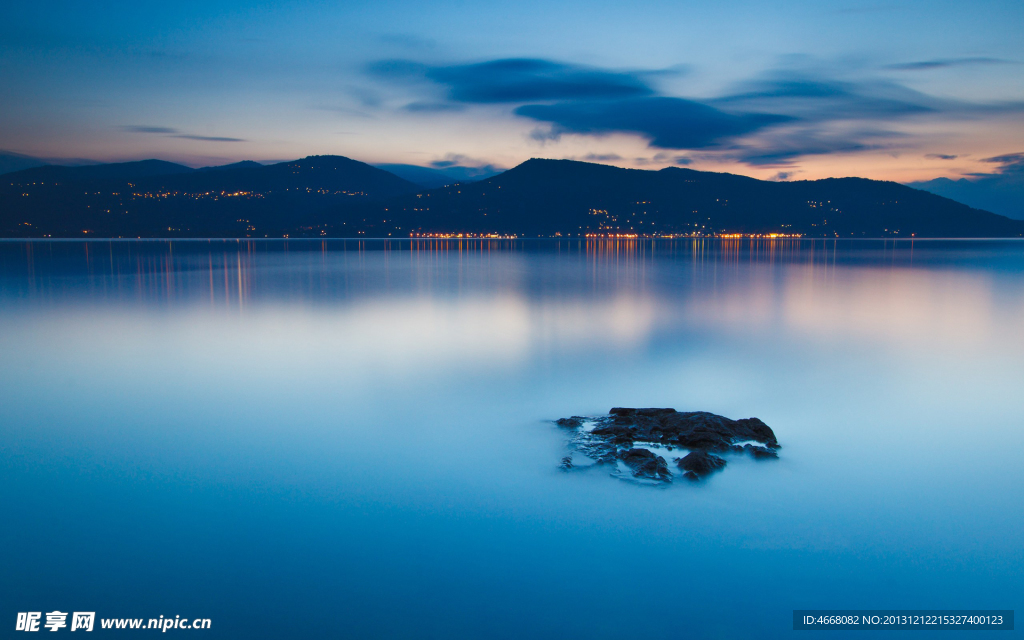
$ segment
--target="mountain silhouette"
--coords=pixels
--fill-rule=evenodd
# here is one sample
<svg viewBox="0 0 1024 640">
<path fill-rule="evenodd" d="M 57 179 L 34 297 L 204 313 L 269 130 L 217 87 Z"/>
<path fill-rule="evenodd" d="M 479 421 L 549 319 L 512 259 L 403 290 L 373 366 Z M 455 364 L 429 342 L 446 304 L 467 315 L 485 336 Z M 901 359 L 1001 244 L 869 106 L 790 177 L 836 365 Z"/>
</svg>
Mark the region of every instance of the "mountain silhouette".
<svg viewBox="0 0 1024 640">
<path fill-rule="evenodd" d="M 4 175 L 0 181 L 24 184 L 35 182 L 56 182 L 61 183 L 129 179 L 186 173 L 190 173 L 195 170 L 183 165 L 159 160 L 151 159 L 140 161 L 79 166 L 65 166 L 49 165 L 26 169 Z"/>
<path fill-rule="evenodd" d="M 671 235 L 696 233 L 799 234 L 817 237 L 883 237 L 900 236 L 937 237 L 1024 236 L 1024 223 L 972 208 L 949 199 L 894 183 L 857 178 L 835 178 L 813 181 L 771 182 L 725 173 L 706 172 L 674 167 L 655 171 L 628 169 L 576 161 L 532 159 L 498 176 L 478 182 L 435 189 L 393 203 L 393 217 L 414 233 L 490 233 L 538 236 L 597 234 Z"/>
<path fill-rule="evenodd" d="M 21 154 L 0 150 L 0 175 L 48 164 L 44 160 Z"/>
<path fill-rule="evenodd" d="M 770 182 L 737 175 L 673 168 L 651 171 L 564 160 L 534 159 L 488 179 L 426 190 L 387 171 L 341 156 L 315 156 L 269 165 L 247 162 L 198 170 L 159 160 L 76 167 L 44 166 L 11 173 L 0 178 L 0 236 L 15 237 L 403 237 L 420 234 L 498 234 L 525 237 L 604 235 L 665 236 L 669 235 L 790 234 L 811 237 L 1024 237 L 1024 221 L 1013 220 L 900 184 L 859 178 L 836 178 L 812 181 Z"/>
<path fill-rule="evenodd" d="M 255 168 L 264 166 L 263 164 L 250 160 L 241 161 L 229 164 L 214 166 L 201 167 L 196 171 L 216 171 L 237 169 L 246 168 Z"/>
<path fill-rule="evenodd" d="M 928 181 L 909 183 L 908 186 L 940 195 L 978 208 L 982 208 L 1015 219 L 1024 219 L 1024 160 L 1000 173 L 978 175 L 970 179 L 962 178 L 955 180 L 947 178 L 938 178 Z"/>
<path fill-rule="evenodd" d="M 417 191 L 419 187 L 392 174 L 342 156 L 315 156 L 266 166 L 245 162 L 214 169 L 199 170 L 156 160 L 85 167 L 41 167 L 9 174 L 0 179 L 0 234 L 11 236 L 104 237 L 168 237 L 325 235 L 327 230 L 344 233 L 355 227 L 352 236 L 376 230 L 379 207 L 369 207 L 368 203 Z"/>
</svg>

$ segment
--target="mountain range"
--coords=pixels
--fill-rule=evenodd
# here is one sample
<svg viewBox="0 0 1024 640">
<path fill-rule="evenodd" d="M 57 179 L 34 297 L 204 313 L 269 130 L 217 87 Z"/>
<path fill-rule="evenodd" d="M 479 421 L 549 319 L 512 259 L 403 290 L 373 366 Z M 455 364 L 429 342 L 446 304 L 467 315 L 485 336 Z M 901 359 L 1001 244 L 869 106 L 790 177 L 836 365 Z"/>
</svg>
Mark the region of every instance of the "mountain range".
<svg viewBox="0 0 1024 640">
<path fill-rule="evenodd" d="M 520 237 L 606 235 L 664 236 L 669 235 L 776 234 L 816 237 L 1024 237 L 1024 223 L 897 183 L 856 178 L 771 182 L 737 175 L 675 168 L 651 171 L 564 160 L 533 159 L 507 171 L 477 181 L 453 181 L 428 189 L 383 169 L 340 156 L 314 156 L 268 166 L 253 162 L 197 169 L 158 160 L 72 167 L 40 166 L 0 176 L 0 237 L 408 237 L 412 235 L 514 235 Z"/>
<path fill-rule="evenodd" d="M 490 179 L 464 185 L 451 186 L 397 199 L 391 203 L 393 216 L 414 233 L 448 232 L 512 234 L 534 236 L 599 234 L 677 235 L 682 234 L 797 234 L 816 237 L 886 237 L 899 236 L 940 237 L 1019 236 L 1024 234 L 1024 221 L 1012 220 L 896 183 L 854 178 L 783 182 L 764 181 L 726 173 L 714 173 L 673 167 L 654 172 L 573 161 L 533 159 Z"/>
<path fill-rule="evenodd" d="M 970 206 L 999 213 L 1015 219 L 1024 219 L 1024 159 L 1005 167 L 999 173 L 975 174 L 972 179 L 962 178 L 957 179 L 939 178 L 927 181 L 909 183 L 908 186 L 927 191 L 964 203 Z"/>
<path fill-rule="evenodd" d="M 227 166 L 196 169 L 158 160 L 76 167 L 43 166 L 7 174 L 0 179 L 0 236 L 102 237 L 276 237 L 296 235 L 338 235 L 354 235 L 376 227 L 366 216 L 377 213 L 371 203 L 417 191 L 422 188 L 386 171 L 340 156 L 316 156 L 266 166 L 250 161 Z"/>
</svg>

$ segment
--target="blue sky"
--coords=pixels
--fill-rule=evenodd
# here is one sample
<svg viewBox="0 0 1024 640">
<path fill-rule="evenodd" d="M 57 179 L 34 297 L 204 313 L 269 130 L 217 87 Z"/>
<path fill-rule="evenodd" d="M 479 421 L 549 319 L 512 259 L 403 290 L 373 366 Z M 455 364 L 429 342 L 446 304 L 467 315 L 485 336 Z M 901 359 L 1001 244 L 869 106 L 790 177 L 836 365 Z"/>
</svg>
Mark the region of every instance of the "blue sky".
<svg viewBox="0 0 1024 640">
<path fill-rule="evenodd" d="M 6 2 L 0 12 L 0 149 L 34 156 L 123 160 L 154 157 L 202 165 L 246 159 L 273 160 L 333 152 L 370 162 L 512 166 L 530 157 L 577 158 L 648 169 L 676 165 L 780 179 L 851 175 L 907 181 L 997 172 L 1003 165 L 985 160 L 1024 152 L 1024 2 L 558 2 L 250 2 L 204 2 L 150 3 Z"/>
</svg>

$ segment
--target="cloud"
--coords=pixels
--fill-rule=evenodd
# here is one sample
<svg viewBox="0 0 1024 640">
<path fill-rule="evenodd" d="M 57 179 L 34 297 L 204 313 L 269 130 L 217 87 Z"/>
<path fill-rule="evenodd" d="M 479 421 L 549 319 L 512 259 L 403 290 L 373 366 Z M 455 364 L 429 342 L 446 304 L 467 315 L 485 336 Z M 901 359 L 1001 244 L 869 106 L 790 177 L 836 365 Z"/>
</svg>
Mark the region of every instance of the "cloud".
<svg viewBox="0 0 1024 640">
<path fill-rule="evenodd" d="M 798 126 L 780 128 L 742 145 L 736 145 L 725 152 L 722 156 L 756 166 L 789 166 L 798 158 L 817 155 L 844 154 L 887 149 L 893 147 L 904 135 L 897 132 L 873 129 L 844 129 L 824 128 L 819 125 L 808 126 L 799 122 Z"/>
<path fill-rule="evenodd" d="M 820 69 L 781 68 L 769 72 L 762 77 L 743 82 L 733 87 L 732 91 L 710 102 L 713 106 L 780 113 L 809 122 L 874 121 L 890 122 L 921 116 L 935 116 L 955 119 L 1024 114 L 1024 102 L 1016 101 L 974 102 L 934 97 L 887 79 L 875 78 L 839 79 Z"/>
<path fill-rule="evenodd" d="M 958 155 L 931 153 L 933 154 L 926 154 L 925 157 L 932 159 L 951 160 L 955 159 L 959 157 Z"/>
<path fill-rule="evenodd" d="M 462 165 L 468 163 L 472 163 L 472 161 L 469 157 L 462 154 L 449 153 L 441 160 L 430 161 L 429 165 L 434 168 L 449 168 L 449 167 Z"/>
<path fill-rule="evenodd" d="M 1006 64 L 1010 61 L 995 58 L 983 57 L 968 57 L 965 58 L 938 59 L 886 65 L 884 68 L 893 70 L 908 71 L 930 70 L 973 65 Z"/>
<path fill-rule="evenodd" d="M 505 170 L 496 166 L 463 154 L 453 153 L 448 153 L 441 159 L 430 162 L 429 166 L 436 169 L 449 169 L 458 168 L 463 170 L 469 175 L 492 174 Z"/>
<path fill-rule="evenodd" d="M 506 170 L 502 167 L 492 164 L 458 153 L 448 153 L 441 159 L 428 163 L 430 168 L 441 172 L 449 178 L 456 181 L 478 180 L 488 178 Z"/>
<path fill-rule="evenodd" d="M 810 141 L 805 145 L 794 144 L 791 140 L 768 148 L 756 147 L 744 148 L 730 155 L 735 159 L 750 165 L 770 167 L 791 165 L 797 158 L 815 155 L 824 155 L 842 153 L 852 153 L 884 148 L 880 146 L 874 146 L 851 140 L 842 140 L 838 141 Z"/>
<path fill-rule="evenodd" d="M 544 104 L 524 105 L 514 110 L 517 115 L 552 124 L 551 136 L 566 134 L 602 135 L 621 132 L 638 134 L 648 139 L 649 145 L 656 148 L 675 149 L 698 149 L 716 146 L 725 140 L 750 133 L 789 120 L 787 117 L 770 114 L 731 114 L 695 101 L 670 97 L 644 97 L 623 100 L 573 101 Z"/>
<path fill-rule="evenodd" d="M 229 137 L 196 135 L 181 133 L 175 128 L 159 126 L 143 126 L 133 125 L 131 126 L 122 126 L 121 130 L 137 133 L 154 134 L 163 135 L 167 137 L 200 141 L 227 142 L 244 142 L 244 139 Z"/>
<path fill-rule="evenodd" d="M 733 86 L 716 97 L 698 99 L 661 93 L 655 84 L 660 76 L 684 72 L 683 66 L 659 70 L 613 70 L 537 58 L 512 58 L 462 64 L 434 65 L 399 59 L 379 61 L 366 68 L 372 76 L 400 82 L 403 90 L 420 94 L 407 102 L 403 110 L 414 112 L 457 111 L 475 105 L 507 105 L 513 114 L 539 124 L 526 136 L 541 145 L 559 141 L 563 135 L 595 136 L 629 134 L 641 137 L 654 149 L 699 151 L 701 159 L 730 159 L 761 166 L 788 165 L 803 156 L 861 152 L 906 146 L 909 136 L 898 132 L 898 123 L 921 118 L 950 121 L 1024 114 L 1024 102 L 973 102 L 932 96 L 880 75 L 878 68 L 839 62 L 823 62 L 807 56 L 791 56 L 769 71 Z M 1007 61 L 979 57 L 928 60 L 890 65 L 889 69 L 904 70 L 1001 63 Z M 690 154 L 671 161 L 682 165 L 693 160 Z M 668 155 L 651 163 L 670 161 Z"/>
<path fill-rule="evenodd" d="M 459 65 L 431 66 L 404 60 L 390 60 L 375 63 L 368 68 L 373 75 L 398 79 L 414 76 L 421 76 L 446 88 L 448 101 L 482 104 L 495 103 L 516 103 L 553 100 L 610 99 L 652 95 L 654 91 L 640 73 L 621 72 L 531 58 L 514 58 Z"/>
<path fill-rule="evenodd" d="M 642 166 L 644 165 L 655 164 L 662 165 L 669 163 L 681 166 L 692 164 L 693 159 L 687 156 L 679 155 L 664 152 L 660 152 L 651 157 L 638 157 L 633 159 L 634 164 Z"/>
<path fill-rule="evenodd" d="M 994 163 L 1002 165 L 997 171 L 999 173 L 1004 173 L 1008 171 L 1024 171 L 1024 152 L 1018 152 L 981 159 L 985 163 Z"/>
<path fill-rule="evenodd" d="M 977 182 L 996 182 L 1001 184 L 1008 181 L 1016 185 L 1019 192 L 1024 192 L 1024 152 L 1018 152 L 980 159 L 983 162 L 1001 165 L 992 172 L 976 172 L 965 174 L 972 179 L 981 179 Z M 1020 201 L 1024 206 L 1024 198 Z"/>
<path fill-rule="evenodd" d="M 777 181 L 785 181 L 792 177 L 795 172 L 789 171 L 780 171 L 770 178 L 770 180 Z"/>
<path fill-rule="evenodd" d="M 474 64 L 430 68 L 426 74 L 428 78 L 448 87 L 450 99 L 460 102 L 479 103 L 513 103 L 542 100 L 563 100 L 623 98 L 648 95 L 654 92 L 644 81 L 634 75 L 600 70 L 537 59 L 506 59 Z"/>
<path fill-rule="evenodd" d="M 170 136 L 176 138 L 200 141 L 225 142 L 245 142 L 244 139 L 230 137 L 210 136 L 190 135 L 181 134 Z"/>
<path fill-rule="evenodd" d="M 971 102 L 933 97 L 890 80 L 877 78 L 838 78 L 812 66 L 794 66 L 772 70 L 761 77 L 738 84 L 728 93 L 710 102 L 713 107 L 777 114 L 791 118 L 791 126 L 774 128 L 759 135 L 744 148 L 731 152 L 733 158 L 752 165 L 786 165 L 803 156 L 861 152 L 891 148 L 904 143 L 908 136 L 893 129 L 896 123 L 916 118 L 956 120 L 1024 113 L 1024 102 Z M 850 73 L 855 70 L 832 69 L 831 74 Z"/>
<path fill-rule="evenodd" d="M 433 102 L 416 101 L 406 104 L 403 108 L 404 110 L 416 113 L 431 113 L 442 112 L 461 111 L 465 109 L 464 105 L 450 103 L 448 102 Z"/>
<path fill-rule="evenodd" d="M 605 162 L 621 160 L 623 156 L 613 153 L 602 154 L 590 153 L 582 157 L 583 160 L 593 162 Z"/>
<path fill-rule="evenodd" d="M 893 82 L 874 80 L 854 82 L 837 80 L 808 73 L 782 70 L 775 72 L 770 77 L 742 83 L 730 93 L 712 102 L 717 105 L 747 109 L 770 110 L 808 121 L 827 121 L 845 119 L 868 120 L 889 120 L 938 112 L 941 106 L 937 100 Z"/>
<path fill-rule="evenodd" d="M 163 134 L 174 134 L 178 132 L 178 130 L 170 127 L 150 126 L 122 126 L 121 129 L 125 131 L 136 133 Z"/>
<path fill-rule="evenodd" d="M 556 141 L 560 140 L 562 133 L 551 128 L 536 127 L 527 136 L 529 139 L 539 143 L 542 145 L 549 141 Z"/>
</svg>

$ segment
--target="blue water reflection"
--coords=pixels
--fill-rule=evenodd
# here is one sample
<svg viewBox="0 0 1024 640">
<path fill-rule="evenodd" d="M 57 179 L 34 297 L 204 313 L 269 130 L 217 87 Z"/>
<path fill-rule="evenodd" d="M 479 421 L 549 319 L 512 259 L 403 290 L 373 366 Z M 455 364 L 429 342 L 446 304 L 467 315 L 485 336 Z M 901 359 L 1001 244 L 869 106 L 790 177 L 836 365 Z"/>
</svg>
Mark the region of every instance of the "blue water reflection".
<svg viewBox="0 0 1024 640">
<path fill-rule="evenodd" d="M 1024 243 L 1009 241 L 361 241 L 240 242 L 232 241 L 0 242 L 0 601 L 12 621 L 17 611 L 95 610 L 98 617 L 202 616 L 214 621 L 208 637 L 533 638 L 772 638 L 792 635 L 793 608 L 1020 608 L 1024 565 Z M 640 487 L 597 473 L 559 473 L 565 436 L 545 420 L 575 414 L 602 413 L 612 406 L 665 406 L 764 419 L 784 445 L 780 461 L 741 460 L 700 486 Z"/>
</svg>

